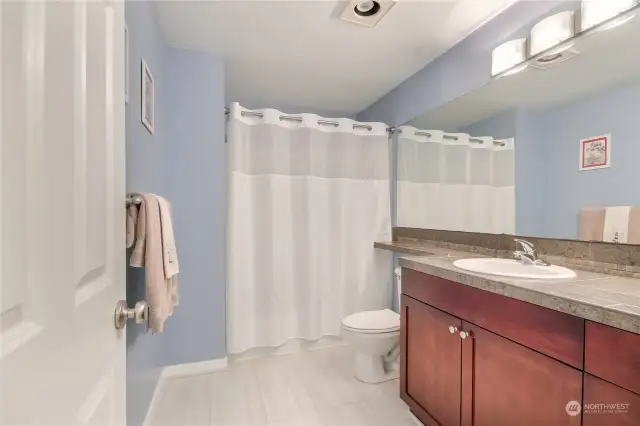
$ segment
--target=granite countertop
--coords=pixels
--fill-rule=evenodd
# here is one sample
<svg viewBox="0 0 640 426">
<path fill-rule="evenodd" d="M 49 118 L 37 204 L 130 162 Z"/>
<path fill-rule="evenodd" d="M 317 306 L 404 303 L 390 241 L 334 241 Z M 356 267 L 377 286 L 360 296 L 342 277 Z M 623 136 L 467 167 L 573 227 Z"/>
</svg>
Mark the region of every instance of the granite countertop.
<svg viewBox="0 0 640 426">
<path fill-rule="evenodd" d="M 574 270 L 578 277 L 564 280 L 543 280 L 503 277 L 476 273 L 463 270 L 452 265 L 454 261 L 461 258 L 480 257 L 488 257 L 478 253 L 455 250 L 422 242 L 377 242 L 374 247 L 411 255 L 401 257 L 399 261 L 400 266 L 480 289 L 509 297 L 635 333 L 640 335 L 640 279 L 623 277 L 579 270 Z"/>
</svg>

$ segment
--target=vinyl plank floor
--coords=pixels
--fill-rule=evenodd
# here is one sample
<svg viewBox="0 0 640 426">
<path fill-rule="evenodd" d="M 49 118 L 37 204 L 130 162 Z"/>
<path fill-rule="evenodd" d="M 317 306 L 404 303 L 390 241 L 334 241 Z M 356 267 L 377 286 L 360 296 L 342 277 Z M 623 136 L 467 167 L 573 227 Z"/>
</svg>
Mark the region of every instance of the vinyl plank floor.
<svg viewBox="0 0 640 426">
<path fill-rule="evenodd" d="M 179 425 L 200 426 L 211 426 L 210 414 L 211 390 L 211 379 L 209 375 L 201 375 L 182 378 L 169 379 L 165 383 L 158 407 L 154 416 L 153 423 L 154 426 L 175 426 Z"/>
<path fill-rule="evenodd" d="M 352 376 L 352 360 L 347 346 L 335 347 L 249 360 L 230 364 L 229 369 L 209 374 L 169 380 L 164 387 L 159 408 L 151 423 L 152 426 L 364 426 L 416 426 L 407 406 L 399 399 L 399 381 L 395 380 L 375 385 L 361 383 Z"/>
<path fill-rule="evenodd" d="M 244 365 L 236 365 L 232 368 L 208 375 L 211 385 L 210 425 L 246 425 L 267 426 L 266 413 L 257 379 L 255 375 Z"/>
</svg>

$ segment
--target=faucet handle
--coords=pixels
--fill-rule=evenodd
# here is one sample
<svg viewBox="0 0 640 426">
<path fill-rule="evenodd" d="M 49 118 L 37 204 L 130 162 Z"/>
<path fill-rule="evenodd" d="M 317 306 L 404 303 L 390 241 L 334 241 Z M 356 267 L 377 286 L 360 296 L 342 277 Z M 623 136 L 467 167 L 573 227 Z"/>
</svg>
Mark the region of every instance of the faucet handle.
<svg viewBox="0 0 640 426">
<path fill-rule="evenodd" d="M 521 247 L 523 251 L 517 251 L 513 252 L 514 256 L 518 259 L 525 263 L 530 263 L 534 264 L 538 266 L 549 266 L 550 264 L 543 260 L 538 258 L 538 255 L 534 245 L 530 242 L 526 240 L 516 238 L 514 240 L 517 246 Z"/>
<path fill-rule="evenodd" d="M 510 253 L 512 255 L 514 259 L 519 260 L 526 264 L 530 264 L 534 262 L 535 258 L 534 260 L 531 255 L 524 251 L 517 250 Z"/>
<path fill-rule="evenodd" d="M 526 254 L 525 252 L 519 250 L 515 250 L 515 251 L 510 252 L 511 256 L 517 259 L 522 260 L 522 256 Z"/>
<path fill-rule="evenodd" d="M 535 252 L 535 248 L 534 244 L 529 241 L 517 238 L 515 238 L 514 241 L 516 244 L 521 246 L 525 252 L 530 250 Z"/>
</svg>

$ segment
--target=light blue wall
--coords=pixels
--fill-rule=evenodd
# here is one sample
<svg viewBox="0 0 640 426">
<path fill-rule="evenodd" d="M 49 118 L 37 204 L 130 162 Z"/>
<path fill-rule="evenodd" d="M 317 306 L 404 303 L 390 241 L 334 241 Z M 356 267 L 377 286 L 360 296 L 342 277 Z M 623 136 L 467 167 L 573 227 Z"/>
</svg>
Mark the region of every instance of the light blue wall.
<svg viewBox="0 0 640 426">
<path fill-rule="evenodd" d="M 171 111 L 166 128 L 167 166 L 166 178 L 168 193 L 173 205 L 175 232 L 181 271 L 179 277 L 180 305 L 166 324 L 164 340 L 165 346 L 164 360 L 170 364 L 204 361 L 226 356 L 225 336 L 225 246 L 226 186 L 224 92 L 224 68 L 222 60 L 206 54 L 170 48 L 165 49 L 165 77 L 169 81 L 164 102 Z"/>
<path fill-rule="evenodd" d="M 162 366 L 209 360 L 225 356 L 225 330 L 224 231 L 225 223 L 224 84 L 223 61 L 208 55 L 185 51 L 166 46 L 155 22 L 152 3 L 126 1 L 126 20 L 129 28 L 130 68 L 130 99 L 126 111 L 126 184 L 128 192 L 150 192 L 165 196 L 172 202 L 175 223 L 174 228 L 180 263 L 179 286 L 180 304 L 165 324 L 165 332 L 152 335 L 136 324 L 127 324 L 127 418 L 129 426 L 140 426 L 147 412 Z M 154 76 L 156 104 L 156 119 L 155 132 L 152 136 L 141 123 L 140 88 L 141 58 L 145 59 Z M 127 299 L 130 306 L 145 298 L 144 270 L 127 268 Z"/>
<path fill-rule="evenodd" d="M 128 192 L 150 192 L 167 196 L 165 181 L 166 140 L 165 135 L 165 111 L 156 104 L 156 121 L 155 134 L 151 135 L 141 123 L 141 60 L 143 56 L 154 76 L 156 98 L 161 99 L 166 84 L 163 71 L 164 53 L 163 41 L 155 22 L 151 3 L 127 1 L 125 5 L 126 20 L 129 30 L 129 72 L 130 78 L 129 103 L 126 109 L 126 188 Z M 127 417 L 129 426 L 141 426 L 156 385 L 163 363 L 163 334 L 153 335 L 147 334 L 142 326 L 131 323 L 127 324 Z M 144 270 L 129 267 L 127 271 L 127 300 L 130 306 L 145 298 Z"/>
<path fill-rule="evenodd" d="M 640 191 L 633 190 L 635 182 L 640 182 L 640 169 L 637 164 L 640 154 L 640 84 L 635 83 L 584 98 L 556 107 L 540 111 L 514 109 L 474 124 L 462 127 L 460 131 L 476 136 L 488 135 L 503 138 L 515 136 L 516 156 L 516 234 L 523 235 L 572 239 L 578 236 L 578 215 L 581 208 L 589 206 L 628 205 L 640 205 Z M 582 172 L 578 171 L 580 140 L 610 133 L 612 138 L 612 166 L 608 168 Z"/>
<path fill-rule="evenodd" d="M 541 112 L 536 125 L 545 153 L 544 162 L 537 165 L 538 175 L 546 177 L 546 214 L 542 236 L 576 238 L 578 230 L 578 215 L 580 208 L 588 206 L 625 205 L 640 205 L 640 168 L 637 163 L 640 158 L 640 82 Z M 608 133 L 612 134 L 611 168 L 579 172 L 579 140 Z M 526 188 L 536 185 L 535 181 L 525 182 Z"/>
<path fill-rule="evenodd" d="M 415 117 L 449 102 L 486 84 L 490 78 L 492 50 L 503 42 L 511 39 L 525 36 L 533 25 L 540 19 L 557 11 L 577 8 L 580 4 L 575 1 L 534 1 L 520 0 L 509 8 L 408 79 L 359 114 L 357 118 L 362 121 L 381 121 L 394 126 L 402 125 Z"/>
<path fill-rule="evenodd" d="M 543 217 L 546 186 L 541 184 L 536 186 L 527 184 L 530 182 L 541 182 L 540 170 L 539 166 L 544 160 L 545 150 L 539 148 L 543 142 L 538 131 L 537 114 L 529 110 L 512 109 L 481 121 L 462 127 L 457 130 L 475 136 L 492 136 L 499 139 L 515 138 L 516 173 L 516 234 L 538 236 L 543 232 Z"/>
<path fill-rule="evenodd" d="M 491 136 L 497 139 L 506 139 L 515 137 L 516 133 L 516 122 L 517 124 L 516 110 L 510 110 L 489 118 L 466 126 L 460 127 L 457 131 L 475 136 Z"/>
<path fill-rule="evenodd" d="M 540 131 L 537 112 L 526 110 L 518 110 L 515 115 L 516 121 L 515 147 L 516 215 L 516 234 L 524 236 L 543 236 L 545 226 L 546 198 L 549 188 L 546 179 L 547 170 L 545 164 L 547 153 L 544 147 L 546 142 Z"/>
</svg>

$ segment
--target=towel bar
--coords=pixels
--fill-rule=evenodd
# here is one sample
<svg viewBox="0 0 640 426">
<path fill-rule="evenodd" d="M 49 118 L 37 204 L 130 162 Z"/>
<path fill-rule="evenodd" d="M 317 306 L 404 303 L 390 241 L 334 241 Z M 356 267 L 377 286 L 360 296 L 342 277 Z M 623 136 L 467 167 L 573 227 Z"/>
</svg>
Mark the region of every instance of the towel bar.
<svg viewBox="0 0 640 426">
<path fill-rule="evenodd" d="M 126 198 L 126 205 L 134 204 L 137 205 L 141 204 L 142 200 L 141 196 L 136 194 L 128 194 Z"/>
</svg>

